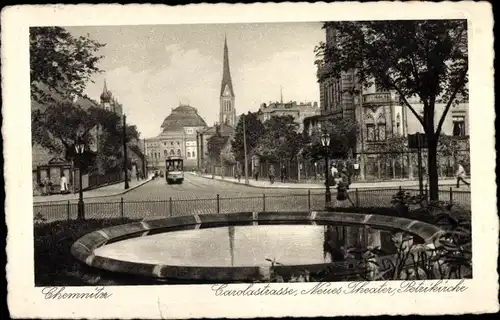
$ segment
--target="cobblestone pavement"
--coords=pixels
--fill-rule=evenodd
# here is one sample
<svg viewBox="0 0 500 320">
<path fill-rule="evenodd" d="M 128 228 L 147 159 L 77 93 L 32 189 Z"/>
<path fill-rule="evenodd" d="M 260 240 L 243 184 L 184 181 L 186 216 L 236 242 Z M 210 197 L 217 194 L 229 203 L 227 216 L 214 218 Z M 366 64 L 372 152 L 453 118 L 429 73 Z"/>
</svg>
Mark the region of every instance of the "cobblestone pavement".
<svg viewBox="0 0 500 320">
<path fill-rule="evenodd" d="M 324 190 L 319 189 L 313 190 L 269 189 L 264 190 L 190 175 L 186 175 L 186 179 L 182 185 L 167 185 L 163 179 L 155 180 L 144 185 L 123 195 L 85 200 L 85 210 L 86 218 L 103 218 L 124 217 L 146 219 L 195 214 L 218 213 L 227 213 L 241 211 L 291 211 L 320 210 L 324 208 L 325 202 Z M 34 204 L 34 215 L 38 213 L 48 221 L 75 219 L 77 215 L 77 201 L 70 201 Z M 357 205 L 365 207 L 378 206 L 389 206 L 392 195 L 398 191 L 394 189 L 366 190 L 350 190 L 350 197 Z M 453 192 L 453 201 L 465 208 L 470 208 L 470 192 Z M 449 192 L 444 190 L 439 193 L 442 200 L 449 200 Z M 337 206 L 351 206 L 347 200 Z M 336 190 L 332 188 L 332 199 L 336 198 Z"/>
</svg>

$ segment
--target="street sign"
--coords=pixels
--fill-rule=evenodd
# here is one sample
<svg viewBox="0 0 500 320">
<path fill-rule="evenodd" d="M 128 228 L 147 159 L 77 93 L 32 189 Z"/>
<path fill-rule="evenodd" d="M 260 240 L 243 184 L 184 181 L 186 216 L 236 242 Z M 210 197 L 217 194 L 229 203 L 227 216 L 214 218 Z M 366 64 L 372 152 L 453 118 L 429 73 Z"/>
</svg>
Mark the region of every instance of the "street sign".
<svg viewBox="0 0 500 320">
<path fill-rule="evenodd" d="M 420 196 L 423 196 L 423 173 L 422 166 L 423 168 L 422 159 L 422 149 L 424 148 L 428 148 L 428 143 L 427 138 L 425 134 L 417 133 L 412 135 L 408 135 L 408 147 L 411 149 L 417 149 L 418 163 L 419 189 Z"/>
<path fill-rule="evenodd" d="M 419 133 L 417 133 L 412 135 L 408 135 L 408 147 L 412 149 L 428 148 L 428 144 L 427 137 L 425 134 Z"/>
</svg>

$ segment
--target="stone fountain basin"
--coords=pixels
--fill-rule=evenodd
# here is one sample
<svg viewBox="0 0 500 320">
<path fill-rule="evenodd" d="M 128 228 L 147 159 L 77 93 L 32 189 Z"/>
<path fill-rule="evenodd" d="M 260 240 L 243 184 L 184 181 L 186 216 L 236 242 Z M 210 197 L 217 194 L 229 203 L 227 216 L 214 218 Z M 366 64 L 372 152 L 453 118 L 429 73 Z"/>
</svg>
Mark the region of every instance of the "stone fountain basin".
<svg viewBox="0 0 500 320">
<path fill-rule="evenodd" d="M 160 279 L 169 279 L 201 281 L 246 282 L 260 279 L 269 272 L 270 262 L 267 266 L 259 265 L 204 265 L 198 262 L 193 265 L 182 264 L 178 263 L 174 265 L 158 261 L 150 262 L 130 261 L 130 259 L 113 258 L 109 256 L 99 254 L 105 245 L 112 245 L 123 241 L 172 232 L 192 230 L 225 226 L 311 225 L 324 225 L 331 224 L 347 226 L 367 226 L 384 230 L 400 231 L 411 234 L 419 238 L 425 243 L 432 242 L 437 236 L 443 232 L 440 228 L 424 222 L 397 217 L 369 214 L 338 212 L 314 211 L 310 212 L 244 212 L 229 214 L 213 214 L 193 215 L 144 221 L 125 224 L 94 231 L 80 238 L 71 246 L 71 254 L 80 261 L 91 267 L 102 269 L 107 271 Z M 359 267 L 361 261 L 343 261 L 331 263 L 291 263 L 276 268 L 295 270 L 302 270 L 306 269 L 311 272 L 317 272 L 324 270 L 327 266 L 344 270 Z"/>
</svg>

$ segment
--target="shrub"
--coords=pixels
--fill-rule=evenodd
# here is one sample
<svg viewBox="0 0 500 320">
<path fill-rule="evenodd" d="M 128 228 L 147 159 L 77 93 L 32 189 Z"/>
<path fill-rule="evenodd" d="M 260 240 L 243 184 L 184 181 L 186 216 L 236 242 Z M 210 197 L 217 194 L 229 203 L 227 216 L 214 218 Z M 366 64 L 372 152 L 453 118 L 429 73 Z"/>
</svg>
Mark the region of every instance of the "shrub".
<svg viewBox="0 0 500 320">
<path fill-rule="evenodd" d="M 66 221 L 60 221 L 43 224 L 39 223 L 34 225 L 34 242 L 35 286 L 80 285 L 87 285 L 82 279 L 83 274 L 90 274 L 94 275 L 97 273 L 79 261 L 71 255 L 70 248 L 77 239 L 87 234 L 96 230 L 138 220 L 124 219 L 91 219 L 83 221 L 76 220 Z"/>
</svg>

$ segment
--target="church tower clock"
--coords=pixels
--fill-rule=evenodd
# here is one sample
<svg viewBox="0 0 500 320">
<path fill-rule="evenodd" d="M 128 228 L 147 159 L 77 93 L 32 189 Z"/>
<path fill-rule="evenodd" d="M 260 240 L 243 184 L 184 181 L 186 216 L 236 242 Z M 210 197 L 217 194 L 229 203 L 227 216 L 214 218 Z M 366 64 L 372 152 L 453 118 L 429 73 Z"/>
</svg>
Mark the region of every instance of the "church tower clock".
<svg viewBox="0 0 500 320">
<path fill-rule="evenodd" d="M 235 128 L 236 124 L 235 97 L 232 82 L 230 71 L 228 52 L 227 41 L 225 38 L 224 45 L 223 68 L 223 73 L 221 85 L 220 99 L 220 103 L 219 124 L 227 124 Z"/>
</svg>

